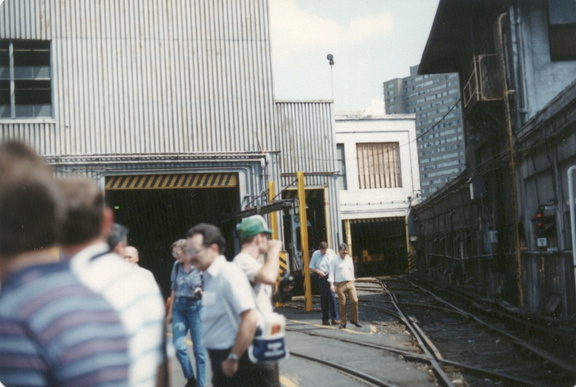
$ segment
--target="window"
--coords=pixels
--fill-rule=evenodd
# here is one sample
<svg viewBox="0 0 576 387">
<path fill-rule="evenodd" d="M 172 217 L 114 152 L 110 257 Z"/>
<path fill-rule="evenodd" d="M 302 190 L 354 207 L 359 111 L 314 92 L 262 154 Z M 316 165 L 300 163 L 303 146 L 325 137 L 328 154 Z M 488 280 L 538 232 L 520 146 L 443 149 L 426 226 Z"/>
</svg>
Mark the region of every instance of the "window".
<svg viewBox="0 0 576 387">
<path fill-rule="evenodd" d="M 548 33 L 551 59 L 553 61 L 572 60 L 576 60 L 576 2 L 563 0 L 548 0 L 548 25 L 549 29 Z"/>
<path fill-rule="evenodd" d="M 0 118 L 19 118 L 52 117 L 52 96 L 50 54 L 50 41 L 12 41 L 0 40 Z"/>
<path fill-rule="evenodd" d="M 339 190 L 347 190 L 346 164 L 345 161 L 345 151 L 344 144 L 337 144 L 337 150 L 336 154 L 337 160 L 337 165 L 339 169 L 341 176 L 338 177 L 337 182 L 337 186 Z"/>
<path fill-rule="evenodd" d="M 400 158 L 399 149 L 399 143 L 395 142 L 393 143 L 357 143 L 358 172 L 359 182 L 359 189 L 365 189 L 393 188 L 402 187 Z"/>
</svg>

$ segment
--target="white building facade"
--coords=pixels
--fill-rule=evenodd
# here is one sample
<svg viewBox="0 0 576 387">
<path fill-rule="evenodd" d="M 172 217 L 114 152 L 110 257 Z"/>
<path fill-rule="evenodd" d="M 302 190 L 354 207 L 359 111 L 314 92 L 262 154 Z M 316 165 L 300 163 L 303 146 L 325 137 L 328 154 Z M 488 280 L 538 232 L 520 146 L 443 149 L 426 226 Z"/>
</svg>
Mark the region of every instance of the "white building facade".
<svg viewBox="0 0 576 387">
<path fill-rule="evenodd" d="M 365 116 L 361 114 L 336 114 L 336 122 L 337 162 L 340 169 L 340 206 L 344 237 L 358 266 L 359 275 L 370 275 L 391 274 L 403 272 L 410 266 L 408 258 L 409 246 L 408 218 L 411 206 L 418 202 L 420 194 L 420 184 L 414 115 Z"/>
</svg>

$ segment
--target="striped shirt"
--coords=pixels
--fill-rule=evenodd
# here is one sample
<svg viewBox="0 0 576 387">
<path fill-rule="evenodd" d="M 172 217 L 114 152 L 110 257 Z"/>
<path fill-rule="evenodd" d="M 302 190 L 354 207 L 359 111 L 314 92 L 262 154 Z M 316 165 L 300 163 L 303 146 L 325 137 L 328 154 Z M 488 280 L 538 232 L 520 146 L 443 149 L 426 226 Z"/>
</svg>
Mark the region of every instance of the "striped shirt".
<svg viewBox="0 0 576 387">
<path fill-rule="evenodd" d="M 129 358 L 127 337 L 117 314 L 105 299 L 79 282 L 67 262 L 25 267 L 9 275 L 4 282 L 0 296 L 0 382 L 7 386 L 126 386 L 129 375 Z"/>
<path fill-rule="evenodd" d="M 99 243 L 88 247 L 72 257 L 71 266 L 74 273 L 91 289 L 102 295 L 112 306 L 117 312 L 124 327 L 127 332 L 129 341 L 129 353 L 131 358 L 130 377 L 130 386 L 146 387 L 155 385 L 158 367 L 166 361 L 164 346 L 164 303 L 158 286 L 153 277 L 145 273 L 116 254 L 108 252 L 108 246 L 104 243 Z"/>
</svg>

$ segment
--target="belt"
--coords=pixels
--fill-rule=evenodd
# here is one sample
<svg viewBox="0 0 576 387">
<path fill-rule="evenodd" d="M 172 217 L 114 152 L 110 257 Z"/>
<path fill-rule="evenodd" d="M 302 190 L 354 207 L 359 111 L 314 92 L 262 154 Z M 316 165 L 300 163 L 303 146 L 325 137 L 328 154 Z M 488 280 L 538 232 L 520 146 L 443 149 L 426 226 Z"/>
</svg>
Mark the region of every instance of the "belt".
<svg viewBox="0 0 576 387">
<path fill-rule="evenodd" d="M 193 297 L 189 296 L 176 296 L 176 299 L 183 299 L 195 301 L 199 301 L 199 300 Z"/>
</svg>

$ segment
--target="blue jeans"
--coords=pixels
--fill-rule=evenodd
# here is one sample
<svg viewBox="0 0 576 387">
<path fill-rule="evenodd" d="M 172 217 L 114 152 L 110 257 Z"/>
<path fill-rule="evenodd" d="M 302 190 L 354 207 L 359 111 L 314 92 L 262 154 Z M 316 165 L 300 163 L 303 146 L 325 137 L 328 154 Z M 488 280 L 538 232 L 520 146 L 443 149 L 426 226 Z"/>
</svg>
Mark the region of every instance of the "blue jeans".
<svg viewBox="0 0 576 387">
<path fill-rule="evenodd" d="M 201 331 L 202 331 L 200 314 L 202 307 L 202 302 L 189 297 L 177 297 L 172 308 L 172 327 L 173 341 L 176 352 L 176 356 L 181 365 L 185 378 L 189 379 L 194 377 L 194 372 L 192 368 L 185 341 L 187 333 L 189 329 L 193 345 L 193 351 L 196 362 L 197 377 L 196 378 L 198 386 L 206 386 L 206 361 L 207 355 L 206 350 L 201 344 Z"/>
<path fill-rule="evenodd" d="M 331 316 L 331 320 L 339 320 L 339 310 L 337 306 L 335 292 L 331 291 L 330 287 L 330 283 L 328 281 L 328 276 L 322 277 L 318 277 L 318 284 L 320 295 L 320 301 L 323 321 L 329 321 Z"/>
</svg>

